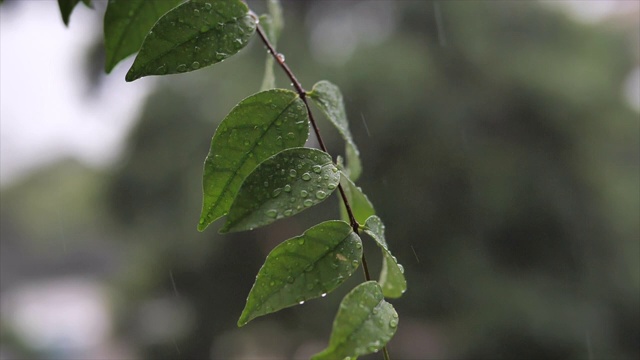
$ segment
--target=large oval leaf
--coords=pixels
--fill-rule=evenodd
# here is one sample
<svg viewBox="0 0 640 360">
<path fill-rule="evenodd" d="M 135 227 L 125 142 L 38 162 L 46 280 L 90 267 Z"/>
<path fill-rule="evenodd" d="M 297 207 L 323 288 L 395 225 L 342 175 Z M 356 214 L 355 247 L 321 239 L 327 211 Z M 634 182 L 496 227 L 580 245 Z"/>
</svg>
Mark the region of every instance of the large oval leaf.
<svg viewBox="0 0 640 360">
<path fill-rule="evenodd" d="M 221 61 L 236 53 L 245 46 L 255 31 L 256 24 L 254 17 L 248 14 L 248 7 L 240 0 L 190 0 L 170 11 L 158 20 L 144 40 L 140 51 L 126 77 L 126 81 L 132 81 L 147 75 L 161 75 L 193 71 Z"/>
<path fill-rule="evenodd" d="M 343 189 L 348 200 L 352 211 L 356 220 L 359 224 L 364 224 L 369 217 L 375 214 L 374 207 L 360 187 L 356 186 L 354 182 L 345 174 L 341 171 L 342 175 L 340 181 Z M 344 204 L 342 204 L 340 209 L 343 220 L 350 221 Z"/>
<path fill-rule="evenodd" d="M 336 288 L 352 275 L 359 265 L 362 254 L 362 244 L 360 238 L 353 231 L 349 224 L 335 220 L 321 223 L 307 230 L 303 235 L 287 240 L 272 250 L 258 274 L 252 289 L 248 296 L 246 305 L 238 322 L 238 326 L 242 326 L 254 318 L 319 297 L 324 296 Z"/>
<path fill-rule="evenodd" d="M 381 287 L 374 281 L 369 281 L 359 285 L 346 295 L 341 304 L 333 324 L 333 328 L 328 347 L 323 351 L 313 356 L 312 360 L 344 359 L 348 357 L 355 357 L 379 351 L 395 334 L 398 324 L 398 316 L 393 306 L 384 300 Z"/>
<path fill-rule="evenodd" d="M 382 250 L 383 256 L 383 264 L 379 281 L 385 297 L 392 298 L 398 298 L 406 291 L 407 287 L 406 280 L 404 276 L 404 268 L 397 261 L 396 257 L 391 254 L 384 236 L 384 225 L 379 217 L 375 216 L 371 216 L 366 221 L 364 231 L 375 240 L 378 245 Z"/>
<path fill-rule="evenodd" d="M 345 155 L 348 175 L 355 182 L 360 175 L 362 170 L 361 161 L 359 155 L 359 151 L 356 146 L 352 136 L 350 132 L 342 93 L 338 87 L 325 79 L 316 83 L 308 95 L 334 125 L 343 137 L 346 142 L 346 150 Z"/>
<path fill-rule="evenodd" d="M 287 148 L 303 146 L 308 137 L 309 130 L 307 109 L 297 94 L 289 90 L 275 89 L 250 96 L 239 103 L 220 124 L 211 142 L 210 150 L 204 164 L 203 185 L 203 208 L 198 228 L 201 232 L 211 223 L 228 212 L 243 181 L 260 162 Z"/>
<path fill-rule="evenodd" d="M 107 9 L 104 16 L 104 36 L 106 59 L 105 66 L 105 70 L 108 74 L 113 69 L 118 62 L 139 50 L 142 43 L 148 32 L 159 18 L 171 9 L 180 4 L 184 0 L 112 0 L 108 2 Z"/>
<path fill-rule="evenodd" d="M 306 148 L 294 148 L 285 150 L 271 157 L 260 164 L 244 181 L 229 211 L 227 221 L 221 232 L 249 230 L 269 224 L 279 219 L 296 214 L 325 200 L 338 186 L 340 175 L 329 154 L 316 149 Z"/>
</svg>

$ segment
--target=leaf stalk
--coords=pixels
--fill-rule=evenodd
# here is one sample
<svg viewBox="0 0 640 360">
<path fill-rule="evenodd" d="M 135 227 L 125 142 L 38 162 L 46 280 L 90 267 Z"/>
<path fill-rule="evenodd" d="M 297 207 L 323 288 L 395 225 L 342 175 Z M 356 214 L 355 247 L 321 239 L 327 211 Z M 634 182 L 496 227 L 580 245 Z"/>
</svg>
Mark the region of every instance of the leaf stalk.
<svg viewBox="0 0 640 360">
<path fill-rule="evenodd" d="M 300 82 L 285 61 L 285 57 L 278 53 L 275 48 L 266 35 L 260 24 L 257 24 L 256 31 L 269 52 L 280 66 L 291 81 L 293 86 L 298 94 L 305 104 L 310 122 L 312 126 L 320 147 L 322 151 L 329 153 L 323 140 L 307 99 L 307 93 Z M 359 234 L 360 225 L 355 218 L 352 209 L 342 185 L 339 182 L 338 188 L 343 202 L 347 211 L 350 220 L 350 224 L 356 234 Z M 364 251 L 361 258 L 365 281 L 370 281 L 371 279 Z M 390 360 L 389 354 L 385 345 L 382 349 L 385 360 Z M 259 18 L 254 15 L 256 19 Z"/>
</svg>

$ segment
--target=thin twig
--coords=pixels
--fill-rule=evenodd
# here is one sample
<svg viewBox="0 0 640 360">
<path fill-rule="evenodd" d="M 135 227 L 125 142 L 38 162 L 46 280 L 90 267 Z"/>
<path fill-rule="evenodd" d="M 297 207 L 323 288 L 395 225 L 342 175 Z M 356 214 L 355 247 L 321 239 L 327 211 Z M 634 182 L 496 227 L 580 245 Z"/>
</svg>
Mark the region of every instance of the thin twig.
<svg viewBox="0 0 640 360">
<path fill-rule="evenodd" d="M 262 28 L 258 23 L 256 30 L 262 41 L 267 48 L 269 52 L 284 71 L 304 103 L 306 107 L 310 122 L 313 128 L 320 147 L 324 152 L 329 153 L 320 134 L 320 132 L 312 113 L 307 98 L 307 94 L 299 81 L 285 62 L 285 57 L 278 53 L 267 37 Z M 342 185 L 339 182 L 338 188 L 343 202 L 347 211 L 350 220 L 350 224 L 356 234 L 359 234 L 359 226 Z M 363 250 L 362 259 L 362 264 L 365 281 L 370 281 L 371 279 L 365 255 Z M 385 360 L 390 360 L 389 354 L 385 345 L 382 349 Z"/>
</svg>

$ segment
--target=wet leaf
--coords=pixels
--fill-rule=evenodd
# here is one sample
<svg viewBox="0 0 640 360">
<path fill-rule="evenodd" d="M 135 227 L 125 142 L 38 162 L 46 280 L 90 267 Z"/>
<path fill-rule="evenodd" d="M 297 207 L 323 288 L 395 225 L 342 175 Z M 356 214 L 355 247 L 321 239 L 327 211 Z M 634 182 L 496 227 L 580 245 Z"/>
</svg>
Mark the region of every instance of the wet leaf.
<svg viewBox="0 0 640 360">
<path fill-rule="evenodd" d="M 105 70 L 108 74 L 113 69 L 118 62 L 139 50 L 146 35 L 158 19 L 167 12 L 182 2 L 184 0 L 156 0 L 152 1 L 144 0 L 111 0 L 108 3 L 104 18 L 104 36 L 106 57 Z"/>
<path fill-rule="evenodd" d="M 308 95 L 334 125 L 343 137 L 346 142 L 346 150 L 345 154 L 346 160 L 346 169 L 349 176 L 355 182 L 362 172 L 362 167 L 359 152 L 354 142 L 350 132 L 342 94 L 339 88 L 335 85 L 325 80 L 316 83 Z"/>
<path fill-rule="evenodd" d="M 238 322 L 238 326 L 242 326 L 256 317 L 271 313 L 287 307 L 293 306 L 312 299 L 325 296 L 347 280 L 359 266 L 362 253 L 362 242 L 347 223 L 335 220 L 321 223 L 307 230 L 300 236 L 287 240 L 272 250 L 258 274 L 255 282 L 249 294 L 245 308 Z"/>
<path fill-rule="evenodd" d="M 340 180 L 342 187 L 349 202 L 352 211 L 356 220 L 359 224 L 364 224 L 369 217 L 375 214 L 374 208 L 367 196 L 363 193 L 361 188 L 356 186 L 354 182 L 350 180 L 348 176 L 341 171 L 342 175 Z M 343 220 L 350 221 L 344 204 L 341 204 L 341 215 Z"/>
<path fill-rule="evenodd" d="M 379 281 L 385 297 L 392 298 L 398 298 L 406 291 L 407 287 L 403 266 L 398 263 L 396 257 L 391 254 L 384 236 L 384 231 L 385 227 L 380 218 L 374 215 L 368 218 L 365 223 L 364 232 L 373 238 L 382 250 L 383 256 L 383 264 Z"/>
<path fill-rule="evenodd" d="M 255 31 L 256 24 L 253 16 L 249 15 L 247 6 L 240 0 L 190 0 L 168 12 L 158 20 L 144 40 L 140 51 L 126 77 L 126 81 L 133 81 L 143 76 L 172 74 L 193 71 L 219 62 L 233 55 L 246 46 L 249 40 Z"/>
<path fill-rule="evenodd" d="M 288 90 L 276 89 L 254 94 L 240 102 L 221 123 L 212 139 L 209 153 L 205 161 L 203 179 L 203 208 L 198 228 L 201 232 L 211 223 L 228 212 L 243 181 L 260 162 L 287 148 L 303 146 L 307 139 L 309 131 L 308 116 L 305 105 L 296 93 Z"/>
<path fill-rule="evenodd" d="M 395 334 L 398 324 L 398 316 L 392 305 L 385 301 L 379 284 L 374 281 L 369 281 L 359 285 L 346 295 L 341 304 L 333 324 L 333 328 L 328 347 L 323 351 L 313 356 L 312 360 L 344 359 L 348 357 L 354 358 L 363 355 L 379 351 Z"/>
<path fill-rule="evenodd" d="M 340 175 L 329 154 L 316 149 L 306 148 L 295 148 L 285 150 L 264 161 L 245 179 L 229 211 L 226 223 L 221 232 L 249 230 L 269 224 L 279 219 L 294 215 L 325 200 L 338 186 Z"/>
</svg>

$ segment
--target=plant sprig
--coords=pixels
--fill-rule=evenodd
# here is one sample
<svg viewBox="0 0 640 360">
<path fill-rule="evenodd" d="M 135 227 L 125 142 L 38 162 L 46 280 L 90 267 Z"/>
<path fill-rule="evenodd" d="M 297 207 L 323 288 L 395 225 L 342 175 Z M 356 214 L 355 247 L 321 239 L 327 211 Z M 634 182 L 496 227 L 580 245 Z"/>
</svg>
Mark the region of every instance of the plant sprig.
<svg viewBox="0 0 640 360">
<path fill-rule="evenodd" d="M 106 72 L 110 72 L 117 63 L 134 52 L 139 51 L 126 76 L 128 82 L 152 75 L 165 75 L 196 71 L 225 60 L 242 50 L 256 32 L 269 53 L 261 91 L 244 99 L 223 119 L 212 138 L 203 173 L 203 207 L 197 230 L 203 231 L 215 220 L 227 216 L 221 232 L 252 230 L 295 215 L 324 201 L 337 189 L 342 201 L 342 220 L 325 221 L 310 228 L 301 235 L 284 241 L 271 251 L 258 274 L 238 323 L 242 327 L 253 319 L 312 299 L 325 297 L 343 283 L 362 264 L 365 281 L 350 291 L 343 299 L 334 321 L 328 347 L 312 359 L 353 359 L 382 349 L 385 360 L 390 358 L 385 344 L 395 335 L 399 316 L 386 298 L 399 298 L 406 290 L 405 272 L 391 252 L 384 236 L 384 226 L 366 195 L 355 183 L 362 171 L 359 151 L 350 132 L 342 94 L 337 86 L 324 80 L 318 82 L 307 92 L 274 46 L 283 27 L 282 10 L 278 0 L 267 0 L 270 13 L 258 16 L 241 0 L 154 0 L 154 7 L 145 0 L 110 0 L 104 18 Z M 344 138 L 346 163 L 338 156 L 335 161 L 328 152 L 309 103 L 313 102 Z M 372 280 L 363 250 L 361 232 L 368 235 L 383 253 L 382 271 L 377 281 Z M 278 63 L 296 90 L 274 89 L 273 63 Z M 72 10 L 80 0 L 59 0 L 63 21 L 67 24 Z M 321 149 L 303 147 L 312 127 Z M 90 0 L 81 0 L 89 6 Z"/>
</svg>

